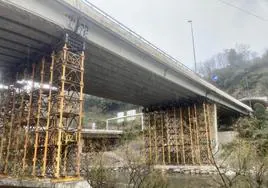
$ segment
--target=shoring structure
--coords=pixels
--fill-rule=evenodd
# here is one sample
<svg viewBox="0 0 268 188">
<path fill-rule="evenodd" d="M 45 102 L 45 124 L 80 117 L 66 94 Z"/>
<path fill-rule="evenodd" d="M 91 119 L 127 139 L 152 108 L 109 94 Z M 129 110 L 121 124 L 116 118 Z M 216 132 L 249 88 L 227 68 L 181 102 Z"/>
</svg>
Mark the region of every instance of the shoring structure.
<svg viewBox="0 0 268 188">
<path fill-rule="evenodd" d="M 80 154 L 82 150 L 81 141 L 81 136 L 83 112 L 83 92 L 84 82 L 83 78 L 84 72 L 84 51 L 77 53 L 68 49 L 68 43 L 66 43 L 60 52 L 52 54 L 52 61 L 50 69 L 50 85 L 57 86 L 57 91 L 54 91 L 52 87 L 49 92 L 48 103 L 48 110 L 44 149 L 44 154 L 42 172 L 44 174 L 52 174 L 56 177 L 65 176 L 80 175 Z"/>
<path fill-rule="evenodd" d="M 50 57 L 43 57 L 41 62 L 32 65 L 32 69 L 31 74 L 24 73 L 23 77 L 19 75 L 13 84 L 9 83 L 8 88 L 0 90 L 0 105 L 1 109 L 0 120 L 0 132 L 1 136 L 0 145 L 0 173 L 5 175 L 12 176 L 43 177 L 53 178 L 80 177 L 80 154 L 82 150 L 81 141 L 81 135 L 83 115 L 84 61 L 84 45 L 83 40 L 71 37 L 66 35 L 65 45 L 59 50 L 55 50 Z"/>
<path fill-rule="evenodd" d="M 212 151 L 215 146 L 216 120 L 215 115 L 216 105 L 205 102 L 201 104 L 194 104 L 190 106 L 176 107 L 178 106 L 171 106 L 164 109 L 160 109 L 146 108 L 144 114 L 144 125 L 145 127 L 144 132 L 145 152 L 148 163 L 166 165 L 202 165 L 211 163 L 211 159 Z"/>
<path fill-rule="evenodd" d="M 28 101 L 27 97 L 27 93 L 26 89 L 23 84 L 15 82 L 14 85 L 10 85 L 6 90 L 2 89 L 1 92 L 1 116 L 3 121 L 1 121 L 1 127 L 2 131 L 1 132 L 0 157 L 0 169 L 2 173 L 13 175 L 20 173 L 21 168 L 20 167 L 21 163 L 22 149 L 21 151 L 23 136 L 23 127 L 26 121 L 25 116 L 25 107 Z M 25 70 L 21 75 L 17 74 L 16 80 L 21 79 L 26 79 L 27 73 Z M 14 163 L 10 163 L 11 160 Z"/>
</svg>

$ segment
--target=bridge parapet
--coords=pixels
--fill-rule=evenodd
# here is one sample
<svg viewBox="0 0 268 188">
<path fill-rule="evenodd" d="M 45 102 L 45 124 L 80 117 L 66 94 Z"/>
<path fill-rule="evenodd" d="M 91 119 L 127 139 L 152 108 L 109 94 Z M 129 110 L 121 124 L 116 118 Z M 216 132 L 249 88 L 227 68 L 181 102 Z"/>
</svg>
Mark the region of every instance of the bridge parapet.
<svg viewBox="0 0 268 188">
<path fill-rule="evenodd" d="M 260 103 L 267 107 L 268 107 L 268 97 L 266 96 L 261 96 L 263 97 L 257 96 L 249 96 L 251 97 L 246 97 L 239 99 L 241 102 L 248 104 L 252 106 L 256 103 Z"/>
</svg>

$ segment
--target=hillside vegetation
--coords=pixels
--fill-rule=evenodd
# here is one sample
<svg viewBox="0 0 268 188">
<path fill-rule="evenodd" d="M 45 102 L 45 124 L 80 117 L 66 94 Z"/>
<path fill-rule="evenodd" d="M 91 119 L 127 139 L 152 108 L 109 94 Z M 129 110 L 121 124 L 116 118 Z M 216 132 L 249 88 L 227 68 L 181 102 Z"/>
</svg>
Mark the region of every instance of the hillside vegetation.
<svg viewBox="0 0 268 188">
<path fill-rule="evenodd" d="M 99 129 L 100 128 L 105 128 L 106 120 L 107 119 L 116 116 L 118 112 L 123 111 L 125 111 L 133 109 L 137 109 L 140 107 L 138 106 L 118 101 L 107 99 L 89 95 L 85 95 L 84 112 L 85 113 L 84 120 L 84 126 L 87 127 L 91 127 L 92 123 L 95 122 Z"/>
<path fill-rule="evenodd" d="M 268 50 L 262 56 L 257 56 L 255 52 L 250 51 L 248 46 L 243 45 L 239 45 L 234 49 L 227 49 L 222 52 L 217 54 L 208 60 L 202 63 L 199 71 L 208 81 L 237 98 L 241 98 L 249 96 L 268 96 Z"/>
</svg>

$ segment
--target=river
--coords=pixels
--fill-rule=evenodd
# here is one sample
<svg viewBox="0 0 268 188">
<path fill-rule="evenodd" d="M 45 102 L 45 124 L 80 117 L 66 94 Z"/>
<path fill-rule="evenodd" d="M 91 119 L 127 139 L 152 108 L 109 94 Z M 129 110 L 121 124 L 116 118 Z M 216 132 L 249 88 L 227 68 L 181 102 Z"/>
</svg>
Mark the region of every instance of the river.
<svg viewBox="0 0 268 188">
<path fill-rule="evenodd" d="M 215 179 L 215 175 L 211 176 L 212 175 L 192 175 L 174 174 L 167 174 L 166 176 L 168 184 L 168 188 L 201 188 L 216 187 L 216 183 L 214 179 Z M 127 182 L 126 174 L 121 174 L 120 172 L 117 176 L 117 180 L 122 183 L 121 184 L 120 188 L 125 188 L 126 186 L 126 180 Z"/>
</svg>

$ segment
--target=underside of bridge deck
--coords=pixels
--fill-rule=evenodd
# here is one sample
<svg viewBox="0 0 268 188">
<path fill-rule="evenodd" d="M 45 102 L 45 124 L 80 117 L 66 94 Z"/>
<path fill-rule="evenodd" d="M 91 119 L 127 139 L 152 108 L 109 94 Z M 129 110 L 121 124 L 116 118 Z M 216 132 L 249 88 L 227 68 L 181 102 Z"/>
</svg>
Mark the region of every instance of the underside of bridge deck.
<svg viewBox="0 0 268 188">
<path fill-rule="evenodd" d="M 136 43 L 126 39 L 122 36 L 111 30 L 114 28 L 105 27 L 101 24 L 107 23 L 107 18 L 100 15 L 95 15 L 100 17 L 99 22 L 89 15 L 94 15 L 94 9 L 89 7 L 81 1 L 76 1 L 80 8 L 85 8 L 86 13 L 92 13 L 87 16 L 70 6 L 70 1 L 59 0 L 55 1 L 30 1 L 22 0 L 19 4 L 16 0 L 2 1 L 0 8 L 0 74 L 3 80 L 9 81 L 11 76 L 16 80 L 16 72 L 22 72 L 26 66 L 29 73 L 31 68 L 31 63 L 40 61 L 43 56 L 50 55 L 52 51 L 56 49 L 60 46 L 66 32 L 72 32 L 80 34 L 86 31 L 87 35 L 83 35 L 86 43 L 85 58 L 85 66 L 84 93 L 143 106 L 146 106 L 176 101 L 184 102 L 188 103 L 201 97 L 210 99 L 220 104 L 217 108 L 223 112 L 229 111 L 246 114 L 250 111 L 249 107 L 245 106 L 202 79 L 184 66 L 178 61 L 171 63 L 169 58 L 157 58 L 163 56 L 162 52 L 158 51 L 145 51 L 140 48 L 148 45 L 147 43 L 141 44 L 137 37 L 132 36 Z M 10 76 L 5 76 L 7 72 L 11 72 Z"/>
<path fill-rule="evenodd" d="M 134 63 L 115 54 L 87 40 L 86 43 L 85 56 L 87 57 L 85 60 L 85 87 L 84 92 L 93 95 L 123 101 L 129 103 L 145 106 L 159 102 L 178 100 L 185 101 L 197 97 L 197 95 L 174 83 L 168 81 L 164 78 L 152 72 L 134 64 Z M 31 63 L 40 61 L 43 56 L 49 56 L 53 50 L 57 49 L 62 43 L 66 30 L 57 25 L 39 17 L 29 12 L 19 9 L 8 4 L 2 3 L 0 7 L 0 74 L 3 81 L 7 83 L 16 80 L 16 72 L 22 72 L 26 67 L 31 73 Z M 144 59 L 150 58 L 147 55 Z M 10 71 L 9 75 L 5 74 Z"/>
</svg>

